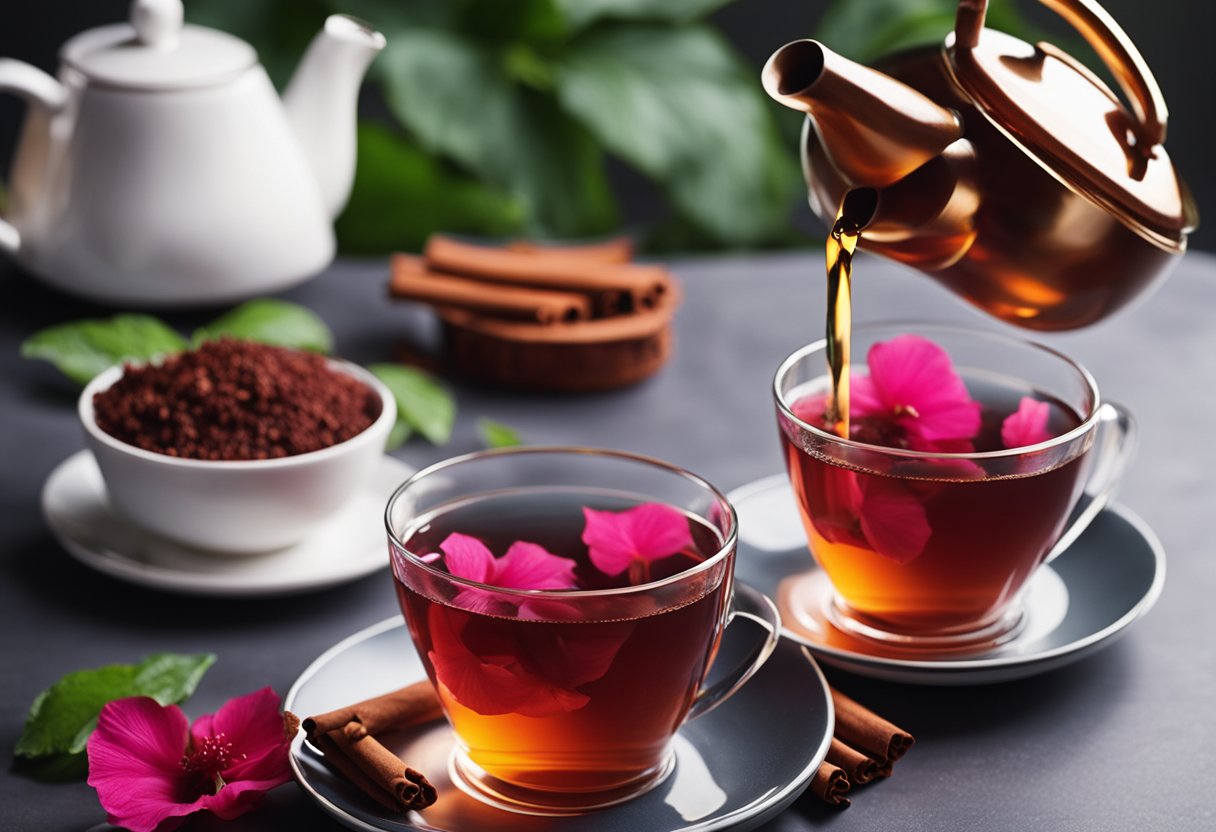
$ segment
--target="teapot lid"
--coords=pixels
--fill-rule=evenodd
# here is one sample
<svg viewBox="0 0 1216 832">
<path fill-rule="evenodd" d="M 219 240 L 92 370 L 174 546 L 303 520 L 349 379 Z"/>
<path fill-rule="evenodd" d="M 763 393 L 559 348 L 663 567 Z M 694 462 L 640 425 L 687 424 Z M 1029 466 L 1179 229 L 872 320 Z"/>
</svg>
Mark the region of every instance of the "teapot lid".
<svg viewBox="0 0 1216 832">
<path fill-rule="evenodd" d="M 1163 147 L 1166 112 L 1158 89 L 1129 40 L 1125 45 L 1139 64 L 1141 87 L 1125 84 L 1136 114 L 1129 113 L 1110 89 L 1083 65 L 1048 43 L 1033 45 L 998 31 L 976 27 L 969 38 L 963 30 L 960 11 L 960 28 L 945 41 L 946 62 L 955 80 L 988 120 L 1063 184 L 1101 206 L 1141 236 L 1166 249 L 1180 251 L 1198 219 L 1195 204 Z M 1123 81 L 1129 73 L 1114 72 Z"/>
<path fill-rule="evenodd" d="M 131 7 L 130 22 L 99 27 L 79 34 L 66 43 L 61 52 L 64 63 L 93 81 L 109 86 L 133 89 L 162 90 L 206 86 L 230 80 L 257 63 L 257 53 L 247 42 L 221 31 L 183 23 L 182 0 L 135 0 Z"/>
</svg>

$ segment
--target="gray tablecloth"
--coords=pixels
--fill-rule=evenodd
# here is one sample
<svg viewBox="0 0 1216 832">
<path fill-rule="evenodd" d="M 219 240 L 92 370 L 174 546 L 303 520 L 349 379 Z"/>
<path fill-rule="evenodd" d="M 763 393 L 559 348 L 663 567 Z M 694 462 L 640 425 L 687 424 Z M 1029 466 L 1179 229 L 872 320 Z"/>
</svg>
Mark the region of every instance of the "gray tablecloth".
<svg viewBox="0 0 1216 832">
<path fill-rule="evenodd" d="M 1194 252 L 1155 296 L 1133 311 L 1086 332 L 1046 339 L 1090 367 L 1107 396 L 1130 405 L 1142 425 L 1142 445 L 1120 496 L 1157 531 L 1169 555 L 1169 577 L 1159 605 L 1114 647 L 1071 667 L 1021 682 L 971 689 L 914 688 L 833 674 L 833 681 L 913 731 L 919 742 L 891 779 L 864 789 L 848 811 L 835 814 L 807 795 L 767 828 L 786 832 L 830 825 L 834 830 L 907 829 L 1216 829 L 1216 649 L 1216 563 L 1211 544 L 1216 508 L 1216 258 Z M 39 489 L 54 465 L 83 446 L 73 407 L 75 390 L 46 365 L 18 358 L 20 339 L 44 325 L 100 311 L 55 294 L 10 270 L 0 275 L 0 541 L 0 756 L 0 828 L 79 831 L 105 820 L 93 791 L 84 784 L 44 785 L 8 773 L 26 709 L 37 692 L 69 670 L 135 660 L 156 650 L 215 651 L 220 657 L 185 710 L 192 716 L 213 710 L 230 697 L 269 683 L 282 693 L 319 653 L 350 633 L 396 613 L 396 602 L 384 574 L 323 592 L 272 601 L 215 601 L 159 594 L 98 575 L 70 559 L 50 537 L 39 514 Z M 676 262 L 688 296 L 677 320 L 678 354 L 659 376 L 630 390 L 575 398 L 514 394 L 455 384 L 461 413 L 454 439 L 445 449 L 414 441 L 396 454 L 416 467 L 478 447 L 475 419 L 487 416 L 518 428 L 528 443 L 590 443 L 656 455 L 690 468 L 727 490 L 781 469 L 768 386 L 775 366 L 790 350 L 823 333 L 822 254 L 719 257 Z M 423 310 L 385 302 L 385 264 L 344 262 L 286 297 L 312 306 L 334 326 L 341 355 L 360 361 L 385 360 L 399 339 L 434 340 L 434 326 Z M 857 319 L 928 318 L 996 327 L 921 277 L 872 258 L 857 263 Z M 290 785 L 271 793 L 263 809 L 232 825 L 206 820 L 191 828 L 304 829 L 336 827 Z M 194 313 L 170 318 L 185 328 L 209 317 Z"/>
</svg>

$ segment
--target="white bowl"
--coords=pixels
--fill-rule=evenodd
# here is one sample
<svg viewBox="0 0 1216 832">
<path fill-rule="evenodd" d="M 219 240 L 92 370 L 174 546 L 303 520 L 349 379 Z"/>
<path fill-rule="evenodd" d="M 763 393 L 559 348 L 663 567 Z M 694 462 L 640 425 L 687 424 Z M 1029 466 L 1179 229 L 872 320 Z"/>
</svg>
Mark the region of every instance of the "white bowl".
<svg viewBox="0 0 1216 832">
<path fill-rule="evenodd" d="M 393 395 L 373 374 L 353 363 L 330 359 L 329 368 L 352 376 L 370 386 L 381 399 L 381 414 L 367 429 L 342 443 L 312 452 L 268 460 L 214 461 L 179 458 L 143 450 L 111 436 L 96 426 L 93 397 L 113 385 L 123 374 L 122 366 L 113 367 L 96 376 L 79 396 L 78 412 L 88 445 L 97 460 L 112 507 L 130 521 L 156 534 L 195 547 L 225 554 L 253 554 L 297 544 L 339 509 L 373 473 L 397 416 Z"/>
</svg>

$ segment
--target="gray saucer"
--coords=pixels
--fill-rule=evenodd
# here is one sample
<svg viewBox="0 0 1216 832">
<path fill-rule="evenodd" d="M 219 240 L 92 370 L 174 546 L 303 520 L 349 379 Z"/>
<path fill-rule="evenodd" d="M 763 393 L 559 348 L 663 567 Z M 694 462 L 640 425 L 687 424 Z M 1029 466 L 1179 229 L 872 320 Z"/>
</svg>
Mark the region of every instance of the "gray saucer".
<svg viewBox="0 0 1216 832">
<path fill-rule="evenodd" d="M 439 790 L 440 800 L 424 812 L 393 816 L 326 768 L 315 751 L 298 736 L 291 746 L 291 766 L 300 787 L 327 812 L 348 827 L 361 830 L 434 830 L 438 832 L 497 832 L 560 829 L 571 832 L 674 832 L 678 830 L 750 830 L 777 815 L 803 792 L 827 752 L 835 723 L 827 683 L 804 647 L 784 638 L 766 664 L 737 694 L 716 709 L 682 727 L 675 740 L 676 764 L 674 773 L 658 787 L 630 801 L 584 815 L 554 819 L 515 814 L 490 807 L 466 795 L 450 782 L 447 765 L 454 738 L 446 722 L 380 738 L 409 764 L 423 771 Z M 286 697 L 285 707 L 302 717 L 336 708 L 410 683 L 425 676 L 401 617 L 395 617 L 351 636 L 320 656 L 298 679 Z M 714 667 L 728 668 L 747 651 L 730 627 Z"/>
<path fill-rule="evenodd" d="M 1158 539 L 1142 520 L 1126 508 L 1116 504 L 1100 514 L 1087 529 L 1060 557 L 1036 573 L 1024 591 L 1025 627 L 1013 640 L 982 654 L 957 657 L 911 659 L 879 654 L 860 639 L 843 637 L 815 611 L 795 623 L 787 613 L 784 635 L 807 646 L 823 662 L 860 675 L 898 682 L 938 685 L 964 685 L 1000 682 L 1034 675 L 1069 664 L 1110 644 L 1157 602 L 1165 580 L 1165 556 Z M 814 566 L 793 494 L 785 475 L 775 475 L 743 486 L 728 495 L 740 518 L 740 543 L 736 567 L 736 576 L 775 598 L 781 581 L 795 575 L 806 598 L 831 592 L 824 574 Z"/>
</svg>

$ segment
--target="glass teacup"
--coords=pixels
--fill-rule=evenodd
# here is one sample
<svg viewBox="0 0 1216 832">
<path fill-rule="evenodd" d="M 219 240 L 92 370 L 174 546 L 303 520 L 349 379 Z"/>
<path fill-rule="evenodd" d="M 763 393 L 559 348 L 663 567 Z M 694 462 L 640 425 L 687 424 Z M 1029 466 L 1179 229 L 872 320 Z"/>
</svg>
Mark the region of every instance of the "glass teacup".
<svg viewBox="0 0 1216 832">
<path fill-rule="evenodd" d="M 1035 570 L 1065 549 L 1107 503 L 1134 444 L 1134 424 L 1125 409 L 1101 401 L 1095 380 L 1083 367 L 1052 349 L 1008 335 L 913 324 L 878 324 L 853 330 L 853 407 L 874 416 L 853 420 L 849 439 L 838 436 L 821 417 L 829 390 L 824 341 L 798 349 L 778 367 L 774 389 L 780 433 L 788 471 L 814 559 L 830 579 L 835 594 L 823 612 L 839 630 L 893 649 L 983 651 L 1014 637 L 1022 624 L 1021 594 Z M 899 403 L 935 354 L 920 343 L 921 354 L 891 359 L 892 346 L 913 343 L 921 335 L 945 351 L 975 408 L 975 434 L 967 439 L 948 437 L 948 429 L 966 403 L 941 403 L 949 384 L 934 382 L 923 394 L 928 405 L 955 408 L 940 431 L 910 402 Z M 876 347 L 885 372 L 902 372 L 912 380 L 874 379 L 864 358 Z M 810 599 L 794 598 L 781 602 L 787 625 L 796 625 Z M 1037 414 L 1039 433 L 1026 432 L 1026 420 Z"/>
<path fill-rule="evenodd" d="M 763 595 L 732 584 L 738 520 L 722 493 L 695 475 L 653 459 L 598 449 L 531 447 L 473 454 L 442 462 L 413 475 L 391 498 L 386 514 L 395 584 L 410 633 L 457 737 L 450 773 L 459 787 L 480 800 L 511 811 L 547 815 L 573 814 L 625 801 L 656 786 L 673 770 L 672 738 L 681 724 L 723 702 L 758 669 L 775 647 L 779 623 L 774 606 Z M 611 565 L 595 558 L 591 517 L 614 522 L 632 510 L 656 510 L 689 531 L 674 555 Z M 723 630 L 736 614 L 766 628 L 747 663 L 705 685 Z M 577 575 L 577 588 L 514 589 L 496 585 L 559 575 Z M 536 546 L 548 553 L 523 562 Z"/>
</svg>

